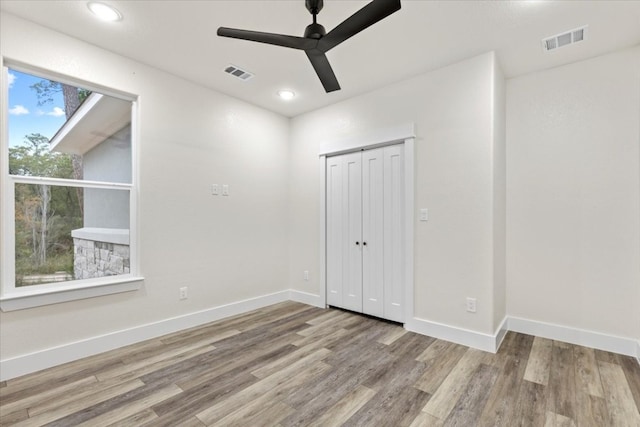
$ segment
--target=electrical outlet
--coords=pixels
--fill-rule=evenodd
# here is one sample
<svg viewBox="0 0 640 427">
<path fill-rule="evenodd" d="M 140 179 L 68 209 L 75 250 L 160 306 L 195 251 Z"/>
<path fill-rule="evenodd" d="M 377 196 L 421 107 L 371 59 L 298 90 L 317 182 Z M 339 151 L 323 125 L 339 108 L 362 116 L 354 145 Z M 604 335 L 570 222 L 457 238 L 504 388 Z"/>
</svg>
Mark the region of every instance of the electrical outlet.
<svg viewBox="0 0 640 427">
<path fill-rule="evenodd" d="M 307 281 L 309 280 L 309 271 L 307 270 L 306 269 L 303 273 L 304 280 Z"/>
<path fill-rule="evenodd" d="M 188 298 L 188 288 L 186 287 L 181 287 L 179 290 L 179 298 L 180 300 L 184 300 Z"/>
<path fill-rule="evenodd" d="M 472 298 L 468 297 L 466 300 L 466 311 L 471 313 L 475 313 L 476 311 L 476 305 L 477 301 L 476 298 Z"/>
</svg>

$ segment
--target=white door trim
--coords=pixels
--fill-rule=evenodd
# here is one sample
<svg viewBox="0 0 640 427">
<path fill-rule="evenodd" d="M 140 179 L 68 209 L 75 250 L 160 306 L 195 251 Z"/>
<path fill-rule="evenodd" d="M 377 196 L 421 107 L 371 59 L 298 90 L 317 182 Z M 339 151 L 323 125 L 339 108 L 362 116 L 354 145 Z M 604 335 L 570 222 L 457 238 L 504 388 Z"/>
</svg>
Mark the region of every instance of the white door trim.
<svg viewBox="0 0 640 427">
<path fill-rule="evenodd" d="M 320 222 L 319 226 L 320 232 L 319 264 L 320 270 L 320 277 L 318 293 L 321 299 L 321 306 L 326 307 L 326 160 L 328 156 L 377 147 L 396 144 L 404 144 L 404 153 L 405 195 L 404 199 L 405 257 L 404 262 L 405 276 L 404 293 L 405 297 L 404 306 L 404 313 L 405 323 L 414 317 L 414 180 L 415 126 L 413 122 L 398 126 L 375 130 L 366 134 L 354 135 L 348 138 L 337 139 L 323 143 L 319 154 L 320 198 Z"/>
</svg>

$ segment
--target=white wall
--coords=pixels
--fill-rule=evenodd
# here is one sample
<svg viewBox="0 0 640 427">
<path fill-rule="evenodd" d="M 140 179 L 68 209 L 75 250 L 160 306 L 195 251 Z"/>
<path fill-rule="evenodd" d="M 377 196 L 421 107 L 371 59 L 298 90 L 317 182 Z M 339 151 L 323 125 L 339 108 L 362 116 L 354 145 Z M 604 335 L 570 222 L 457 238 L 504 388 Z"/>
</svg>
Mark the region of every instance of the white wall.
<svg viewBox="0 0 640 427">
<path fill-rule="evenodd" d="M 508 311 L 511 316 L 633 339 L 640 336 L 640 49 L 636 48 L 509 80 L 507 86 L 507 279 Z"/>
<path fill-rule="evenodd" d="M 493 133 L 492 165 L 493 173 L 493 232 L 494 252 L 493 256 L 494 292 L 494 301 L 493 326 L 494 330 L 502 326 L 503 321 L 507 315 L 506 298 L 506 122 L 506 82 L 502 71 L 496 61 L 493 82 L 493 107 L 492 111 Z"/>
<path fill-rule="evenodd" d="M 415 162 L 416 177 L 415 194 L 416 209 L 429 207 L 429 222 L 415 222 L 415 316 L 421 319 L 488 334 L 494 333 L 494 263 L 493 136 L 494 54 L 488 53 L 436 71 L 297 117 L 292 120 L 291 139 L 290 283 L 292 288 L 309 293 L 319 293 L 319 221 L 320 179 L 318 154 L 322 143 L 344 139 L 411 122 L 415 122 L 417 131 Z M 477 314 L 466 313 L 465 300 L 467 296 L 477 298 L 478 305 Z M 310 270 L 311 281 L 303 281 L 303 270 Z"/>
<path fill-rule="evenodd" d="M 0 314 L 0 356 L 2 360 L 189 313 L 287 289 L 287 207 L 288 119 L 206 89 L 165 73 L 3 13 L 1 18 L 0 51 L 3 57 L 103 86 L 140 96 L 140 196 L 139 210 L 141 267 L 145 279 L 142 289 L 138 291 Z M 211 183 L 230 184 L 231 197 L 210 196 Z M 179 301 L 178 287 L 188 285 L 190 299 Z"/>
</svg>

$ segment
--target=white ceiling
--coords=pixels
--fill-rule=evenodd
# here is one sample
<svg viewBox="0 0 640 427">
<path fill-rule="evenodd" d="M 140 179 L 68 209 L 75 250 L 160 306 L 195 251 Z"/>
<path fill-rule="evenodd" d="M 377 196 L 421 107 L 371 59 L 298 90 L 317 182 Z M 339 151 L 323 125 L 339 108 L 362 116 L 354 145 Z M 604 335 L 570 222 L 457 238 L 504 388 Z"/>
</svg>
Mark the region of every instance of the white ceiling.
<svg viewBox="0 0 640 427">
<path fill-rule="evenodd" d="M 335 48 L 327 54 L 342 88 L 326 95 L 304 52 L 264 44 L 218 37 L 215 30 L 221 26 L 302 36 L 304 29 L 312 20 L 302 0 L 224 0 L 197 1 L 103 0 L 125 15 L 122 21 L 114 23 L 96 22 L 82 0 L 0 0 L 0 9 L 93 44 L 177 75 L 202 85 L 291 117 L 495 49 L 506 76 L 512 77 L 596 56 L 640 43 L 640 1 L 446 1 L 402 0 L 402 9 Z M 324 7 L 317 20 L 329 31 L 368 2 L 367 1 L 325 0 Z M 542 51 L 541 39 L 585 25 L 589 26 L 587 38 L 584 42 L 547 53 Z M 255 74 L 254 78 L 244 82 L 221 71 L 229 64 L 234 64 Z M 297 95 L 293 101 L 282 101 L 275 93 L 282 88 L 292 89 Z"/>
</svg>

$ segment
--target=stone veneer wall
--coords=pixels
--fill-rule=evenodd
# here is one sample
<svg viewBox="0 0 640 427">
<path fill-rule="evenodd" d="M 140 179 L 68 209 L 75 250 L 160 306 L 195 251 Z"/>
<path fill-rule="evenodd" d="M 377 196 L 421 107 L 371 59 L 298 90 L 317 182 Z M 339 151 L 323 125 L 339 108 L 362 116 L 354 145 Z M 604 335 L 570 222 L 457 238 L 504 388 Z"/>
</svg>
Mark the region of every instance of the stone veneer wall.
<svg viewBox="0 0 640 427">
<path fill-rule="evenodd" d="M 130 273 L 130 251 L 128 245 L 83 239 L 74 237 L 74 275 L 75 279 L 84 279 L 124 274 Z"/>
</svg>

